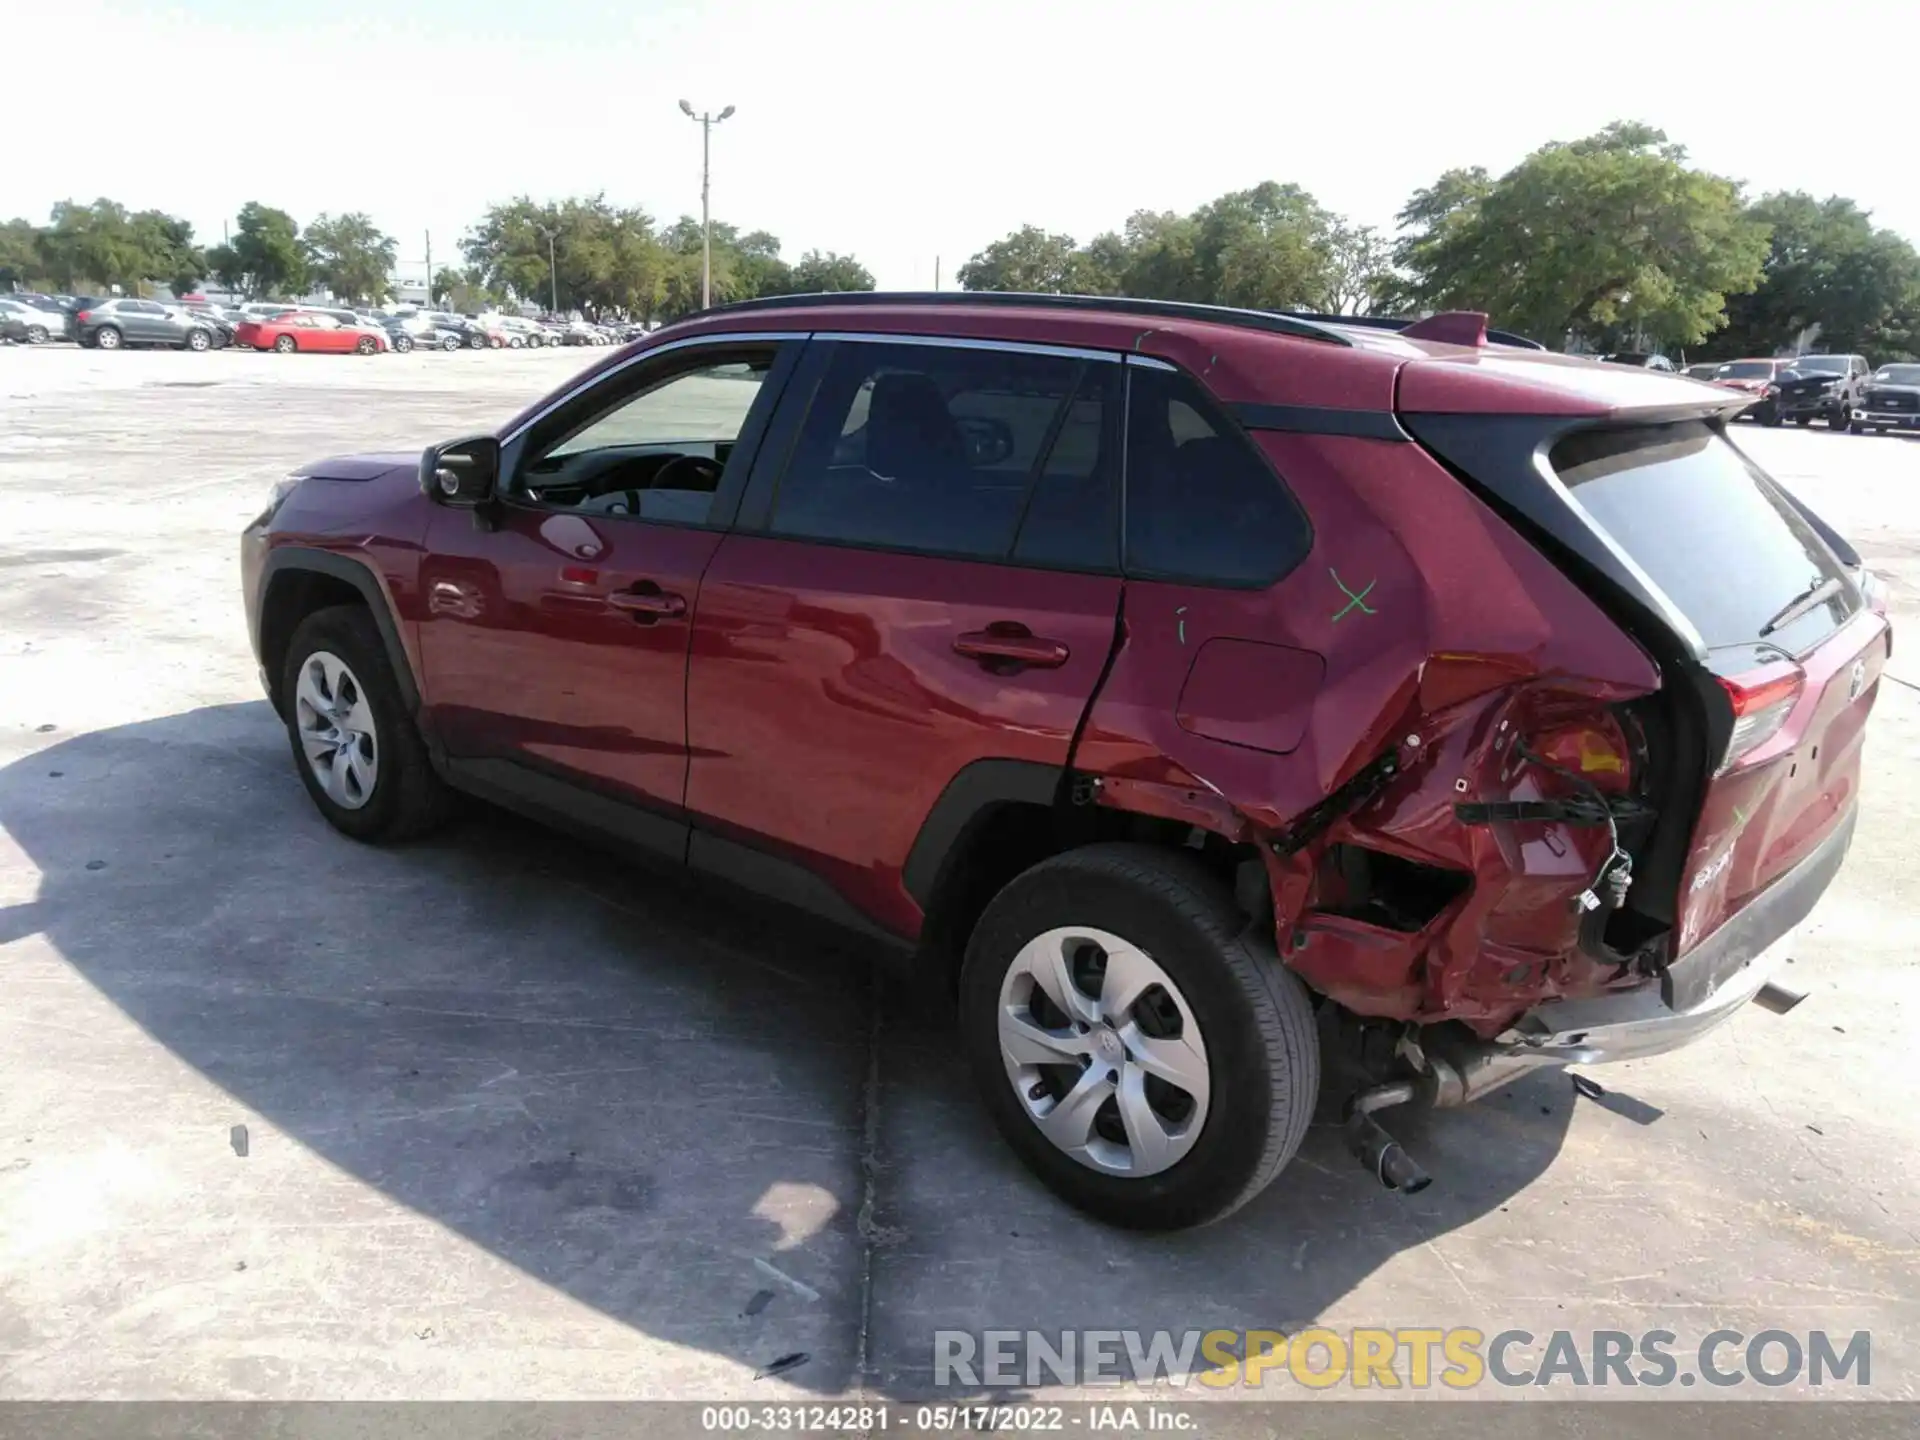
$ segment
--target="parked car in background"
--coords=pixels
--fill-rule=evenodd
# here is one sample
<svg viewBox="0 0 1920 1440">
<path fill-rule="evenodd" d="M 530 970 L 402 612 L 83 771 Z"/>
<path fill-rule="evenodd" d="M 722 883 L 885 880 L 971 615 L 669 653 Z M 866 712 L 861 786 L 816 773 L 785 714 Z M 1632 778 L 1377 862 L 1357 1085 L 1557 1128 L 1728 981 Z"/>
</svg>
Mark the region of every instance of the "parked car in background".
<svg viewBox="0 0 1920 1440">
<path fill-rule="evenodd" d="M 1684 373 L 1689 378 L 1699 380 L 1711 380 L 1719 367 L 1719 362 L 1703 362 L 1687 366 Z"/>
<path fill-rule="evenodd" d="M 267 319 L 299 308 L 294 302 L 282 301 L 256 301 L 246 303 L 239 307 L 243 316 L 249 320 L 258 320 Z"/>
<path fill-rule="evenodd" d="M 1920 363 L 1893 363 L 1879 367 L 1866 381 L 1852 414 L 1853 428 L 1869 434 L 1876 434 L 1885 429 L 1920 430 Z"/>
<path fill-rule="evenodd" d="M 462 344 L 471 349 L 486 349 L 491 341 L 486 331 L 475 319 L 443 311 L 425 311 L 420 313 L 424 314 L 432 325 L 441 330 L 451 332 L 460 336 Z"/>
<path fill-rule="evenodd" d="M 390 343 L 396 352 L 403 353 L 419 348 L 450 352 L 466 348 L 465 333 L 438 324 L 427 314 L 414 312 L 409 314 L 389 316 L 385 329 Z"/>
<path fill-rule="evenodd" d="M 208 308 L 198 308 L 172 304 L 168 308 L 177 319 L 205 327 L 212 340 L 212 348 L 219 349 L 226 348 L 233 343 L 238 325 Z"/>
<path fill-rule="evenodd" d="M 297 309 L 266 319 L 247 322 L 238 328 L 237 342 L 261 350 L 272 350 L 283 354 L 296 352 L 372 354 L 392 348 L 385 333 L 357 325 L 344 325 L 332 315 L 311 310 Z"/>
<path fill-rule="evenodd" d="M 1599 356 L 1602 362 L 1636 367 L 1670 373 L 1675 373 L 1676 369 L 1671 360 L 1660 354 L 1644 352 L 1615 352 Z"/>
<path fill-rule="evenodd" d="M 181 308 L 136 298 L 119 298 L 91 302 L 74 315 L 75 337 L 83 347 L 113 350 L 130 347 L 159 347 L 201 351 L 216 348 L 216 334 L 212 323 L 195 316 Z"/>
<path fill-rule="evenodd" d="M 1807 426 L 1816 418 L 1823 419 L 1830 428 L 1840 432 L 1851 428 L 1853 414 L 1872 369 L 1861 355 L 1802 355 L 1791 358 L 1769 392 L 1781 420 Z"/>
<path fill-rule="evenodd" d="M 1789 365 L 1788 361 L 1776 358 L 1747 358 L 1722 363 L 1714 370 L 1713 383 L 1753 396 L 1753 402 L 1736 418 L 1749 417 L 1764 425 L 1776 425 L 1780 423 L 1777 409 L 1771 397 L 1771 391 L 1778 377 Z"/>
<path fill-rule="evenodd" d="M 536 321 L 518 316 L 501 315 L 489 318 L 504 338 L 504 344 L 509 348 L 540 348 L 548 343 L 546 327 Z"/>
<path fill-rule="evenodd" d="M 0 296 L 0 331 L 9 339 L 26 344 L 39 344 L 71 338 L 72 330 L 70 319 L 65 312 L 57 308 L 50 309 L 24 301 L 15 296 Z"/>
<path fill-rule="evenodd" d="M 1368 1173 L 1409 1192 L 1427 1178 L 1378 1122 L 1384 1106 L 1463 1103 L 1536 1067 L 1640 1058 L 1687 1044 L 1761 1000 L 1776 1012 L 1797 999 L 1774 979 L 1853 840 L 1867 723 L 1892 646 L 1885 605 L 1854 549 L 1726 440 L 1721 421 L 1744 400 L 1728 390 L 1499 343 L 1471 313 L 1383 323 L 1120 299 L 862 294 L 756 301 L 709 311 L 569 380 L 497 430 L 425 449 L 316 460 L 282 482 L 240 543 L 248 631 L 298 779 L 327 823 L 364 842 L 426 833 L 463 789 L 813 909 L 887 947 L 958 1006 L 957 1047 L 1008 1144 L 1059 1195 L 1115 1224 L 1167 1229 L 1219 1219 L 1279 1176 L 1304 1139 L 1323 1085 Z"/>
</svg>

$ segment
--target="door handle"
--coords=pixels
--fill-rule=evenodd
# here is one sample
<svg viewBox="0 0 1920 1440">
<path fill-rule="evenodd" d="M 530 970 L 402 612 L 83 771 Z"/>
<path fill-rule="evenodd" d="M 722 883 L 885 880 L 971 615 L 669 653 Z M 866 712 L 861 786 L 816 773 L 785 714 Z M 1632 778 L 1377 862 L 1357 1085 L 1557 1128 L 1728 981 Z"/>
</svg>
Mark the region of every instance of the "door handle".
<svg viewBox="0 0 1920 1440">
<path fill-rule="evenodd" d="M 956 653 L 992 667 L 996 664 L 1025 667 L 1056 668 L 1065 664 L 1070 654 L 1069 647 L 1061 641 L 1035 636 L 1023 625 L 1012 622 L 996 622 L 985 630 L 962 633 L 953 640 L 953 648 Z"/>
<path fill-rule="evenodd" d="M 612 608 L 629 614 L 637 623 L 652 623 L 663 618 L 677 618 L 685 615 L 687 608 L 686 599 L 678 594 L 663 591 L 659 586 L 651 582 L 643 582 L 627 590 L 609 594 L 605 602 Z"/>
</svg>

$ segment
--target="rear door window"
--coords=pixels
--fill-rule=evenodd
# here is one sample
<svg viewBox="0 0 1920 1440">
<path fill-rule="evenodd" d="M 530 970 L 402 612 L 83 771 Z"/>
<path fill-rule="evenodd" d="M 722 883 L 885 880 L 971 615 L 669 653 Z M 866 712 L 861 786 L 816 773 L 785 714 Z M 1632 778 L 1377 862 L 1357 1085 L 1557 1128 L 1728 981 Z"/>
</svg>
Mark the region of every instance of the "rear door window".
<svg viewBox="0 0 1920 1440">
<path fill-rule="evenodd" d="M 775 494 L 768 529 L 789 537 L 1035 566 L 1112 571 L 1117 560 L 1117 435 L 1108 432 L 1117 407 L 1119 365 L 1116 361 L 964 345 L 839 341 L 827 360 L 796 445 Z"/>
<path fill-rule="evenodd" d="M 1551 452 L 1551 465 L 1590 521 L 1613 540 L 1694 625 L 1710 650 L 1750 645 L 1761 638 L 1797 656 L 1820 643 L 1848 617 L 1857 599 L 1839 561 L 1778 487 L 1710 425 L 1693 423 L 1583 431 L 1561 440 Z"/>
<path fill-rule="evenodd" d="M 1188 375 L 1154 366 L 1129 365 L 1127 440 L 1125 571 L 1130 577 L 1242 588 L 1264 588 L 1294 569 L 1311 547 L 1311 531 L 1301 509 L 1256 447 Z"/>
</svg>

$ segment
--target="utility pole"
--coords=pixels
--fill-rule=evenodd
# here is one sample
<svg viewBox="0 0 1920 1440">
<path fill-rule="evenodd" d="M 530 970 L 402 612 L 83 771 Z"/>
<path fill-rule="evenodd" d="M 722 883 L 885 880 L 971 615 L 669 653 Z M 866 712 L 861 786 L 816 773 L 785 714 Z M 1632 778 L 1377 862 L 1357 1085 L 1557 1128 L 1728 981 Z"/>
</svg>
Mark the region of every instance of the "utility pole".
<svg viewBox="0 0 1920 1440">
<path fill-rule="evenodd" d="M 702 274 L 702 309 L 711 308 L 711 230 L 709 196 L 710 182 L 710 139 L 712 127 L 735 114 L 735 107 L 729 104 L 717 116 L 709 112 L 696 112 L 687 100 L 683 99 L 678 103 L 682 112 L 702 126 L 703 136 L 702 180 L 701 192 L 702 198 L 703 263 Z"/>
<path fill-rule="evenodd" d="M 941 288 L 941 264 L 940 257 L 936 255 L 934 266 L 934 281 L 933 288 L 935 292 L 939 292 Z"/>
<path fill-rule="evenodd" d="M 434 308 L 434 295 L 433 290 L 434 278 L 431 257 L 431 237 L 430 230 L 425 232 L 426 274 L 426 308 L 430 309 Z"/>
<path fill-rule="evenodd" d="M 555 259 L 555 231 L 541 228 L 549 242 L 550 282 L 550 315 L 559 316 L 557 300 L 557 265 Z"/>
</svg>

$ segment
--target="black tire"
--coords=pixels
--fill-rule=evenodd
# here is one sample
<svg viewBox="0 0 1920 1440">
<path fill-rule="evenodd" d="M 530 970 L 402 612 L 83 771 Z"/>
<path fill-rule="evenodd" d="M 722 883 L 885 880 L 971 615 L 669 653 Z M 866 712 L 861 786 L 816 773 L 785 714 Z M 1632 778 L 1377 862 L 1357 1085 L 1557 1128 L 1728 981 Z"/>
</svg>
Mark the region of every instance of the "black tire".
<svg viewBox="0 0 1920 1440">
<path fill-rule="evenodd" d="M 377 342 L 372 336 L 364 336 L 356 343 L 356 353 L 363 356 L 376 354 Z"/>
<path fill-rule="evenodd" d="M 110 351 L 123 348 L 124 338 L 118 327 L 111 325 L 102 325 L 95 331 L 94 344 L 97 348 Z"/>
<path fill-rule="evenodd" d="M 1776 407 L 1770 406 L 1764 406 L 1758 411 L 1756 417 L 1761 425 L 1768 427 L 1780 427 L 1782 419 Z"/>
<path fill-rule="evenodd" d="M 281 694 L 295 767 L 316 807 L 333 827 L 354 839 L 370 842 L 396 842 L 421 836 L 440 826 L 451 813 L 453 798 L 433 768 L 424 743 L 404 703 L 376 623 L 365 606 L 349 605 L 325 608 L 308 615 L 293 632 L 282 669 Z M 302 668 L 320 650 L 339 656 L 358 680 L 372 716 L 379 763 L 370 797 L 357 809 L 338 804 L 323 790 L 304 752 L 299 729 L 299 707 L 296 696 Z"/>
<path fill-rule="evenodd" d="M 276 353 L 289 354 L 296 352 L 298 348 L 297 339 L 292 334 L 281 334 L 275 338 L 271 347 Z"/>
<path fill-rule="evenodd" d="M 469 349 L 480 350 L 486 348 L 488 343 L 487 338 L 483 332 L 475 331 L 469 334 L 467 338 Z"/>
<path fill-rule="evenodd" d="M 1040 1179 L 1062 1199 L 1108 1223 L 1132 1229 L 1169 1230 L 1216 1222 L 1259 1194 L 1297 1151 L 1316 1106 L 1321 1062 L 1312 1004 L 1303 983 L 1252 938 L 1255 933 L 1225 885 L 1190 857 L 1174 851 L 1133 844 L 1099 844 L 1053 856 L 1017 877 L 987 906 L 968 943 L 958 1002 L 963 1045 L 984 1101 L 1002 1135 Z M 1165 1171 L 1132 1179 L 1094 1169 L 1072 1158 L 1041 1133 L 1016 1094 L 1002 1059 L 998 1034 L 1001 985 L 1023 945 L 1050 929 L 1079 924 L 1102 928 L 1144 949 L 1181 990 L 1207 1050 L 1210 1095 L 1206 1119 L 1192 1149 Z"/>
<path fill-rule="evenodd" d="M 411 337 L 403 333 L 396 333 L 391 338 L 392 347 L 395 353 L 407 354 L 413 349 L 413 342 Z"/>
<path fill-rule="evenodd" d="M 1850 412 L 1844 408 L 1837 412 L 1830 413 L 1827 419 L 1828 428 L 1834 431 L 1844 433 L 1852 429 L 1852 422 Z"/>
<path fill-rule="evenodd" d="M 443 337 L 440 342 L 440 347 L 444 352 L 451 353 L 460 349 L 462 344 L 457 336 L 450 334 Z"/>
<path fill-rule="evenodd" d="M 28 344 L 35 345 L 46 343 L 49 338 L 49 332 L 44 326 L 35 324 L 26 327 L 25 339 Z"/>
<path fill-rule="evenodd" d="M 1810 427 L 1813 417 L 1809 415 L 1802 415 L 1794 417 L 1796 425 L 1804 428 Z"/>
<path fill-rule="evenodd" d="M 210 349 L 212 343 L 210 333 L 200 328 L 190 329 L 182 344 L 182 348 L 188 350 L 196 352 L 204 352 Z"/>
</svg>

